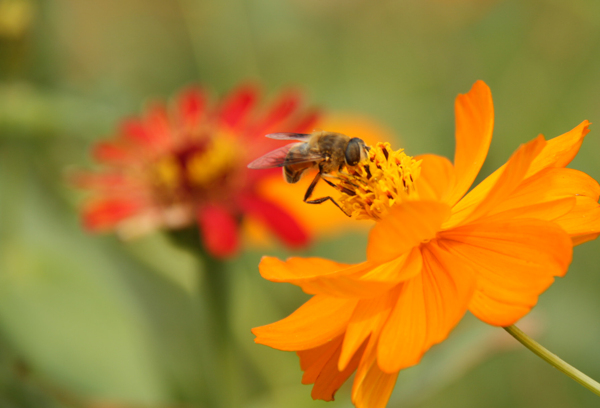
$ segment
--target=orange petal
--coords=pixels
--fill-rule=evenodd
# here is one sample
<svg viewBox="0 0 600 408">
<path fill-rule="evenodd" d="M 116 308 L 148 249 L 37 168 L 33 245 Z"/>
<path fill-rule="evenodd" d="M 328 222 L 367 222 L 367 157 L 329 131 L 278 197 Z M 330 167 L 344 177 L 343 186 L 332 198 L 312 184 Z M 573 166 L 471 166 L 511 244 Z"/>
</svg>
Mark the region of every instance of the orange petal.
<svg viewBox="0 0 600 408">
<path fill-rule="evenodd" d="M 571 238 L 573 246 L 576 246 L 592 240 L 594 240 L 600 236 L 600 233 L 596 233 L 594 234 L 582 235 L 573 237 Z"/>
<path fill-rule="evenodd" d="M 600 196 L 600 185 L 595 180 L 585 173 L 574 169 L 560 168 L 547 168 L 524 180 L 512 194 L 508 198 L 493 209 L 490 213 L 497 213 L 540 203 L 554 201 L 562 198 L 580 196 L 587 196 L 597 201 Z"/>
<path fill-rule="evenodd" d="M 589 121 L 584 121 L 574 129 L 562 135 L 548 141 L 540 153 L 532 162 L 525 176 L 527 178 L 532 176 L 545 168 L 556 167 L 562 167 L 569 163 L 577 152 L 581 144 L 584 136 L 588 133 Z M 480 183 L 465 197 L 460 201 L 459 206 L 454 207 L 454 212 L 461 211 L 469 211 L 470 207 L 476 205 L 494 186 L 499 178 L 503 173 L 508 163 L 500 167 L 484 180 Z M 452 225 L 458 225 L 453 221 Z"/>
<path fill-rule="evenodd" d="M 367 249 L 367 260 L 375 262 L 385 262 L 406 253 L 423 242 L 434 238 L 443 223 L 448 217 L 450 213 L 450 207 L 446 204 L 430 201 L 407 201 L 394 206 L 386 217 L 375 225 L 370 234 Z"/>
<path fill-rule="evenodd" d="M 335 393 L 339 388 L 356 369 L 362 356 L 362 350 L 359 350 L 353 357 L 348 365 L 343 370 L 339 370 L 337 364 L 341 350 L 341 346 L 340 342 L 336 340 L 335 342 L 337 346 L 332 354 L 326 359 L 327 355 L 323 355 L 322 359 L 318 363 L 320 369 L 315 379 L 311 395 L 312 399 L 320 399 L 326 401 L 333 401 Z"/>
<path fill-rule="evenodd" d="M 423 355 L 431 346 L 444 340 L 465 313 L 475 287 L 475 281 L 471 271 L 460 264 L 443 248 L 439 246 L 436 240 L 422 246 L 423 262 L 423 272 L 412 279 L 402 283 L 398 300 L 381 334 L 378 345 L 377 361 L 380 368 L 387 373 L 394 373 L 401 369 L 417 364 Z"/>
<path fill-rule="evenodd" d="M 562 228 L 572 237 L 581 236 L 586 236 L 596 234 L 600 231 L 600 206 L 597 201 L 597 199 L 584 196 L 577 196 L 574 208 L 566 214 L 554 220 Z"/>
<path fill-rule="evenodd" d="M 385 265 L 378 266 L 369 262 L 353 265 L 342 264 L 319 258 L 291 258 L 286 261 L 282 261 L 272 257 L 263 257 L 259 266 L 261 276 L 269 281 L 291 283 L 300 287 L 308 294 L 320 294 L 344 298 L 367 297 L 375 296 L 373 290 L 382 291 L 394 284 L 373 280 L 375 282 L 371 285 L 367 282 L 360 282 L 360 277 L 374 269 L 392 269 L 396 274 L 391 276 L 396 277 L 398 271 L 404 262 L 405 258 L 390 262 L 391 265 Z M 384 272 L 387 277 L 391 272 Z"/>
<path fill-rule="evenodd" d="M 391 289 L 398 283 L 414 276 L 420 272 L 422 263 L 419 251 L 411 251 L 387 262 L 379 265 L 373 262 L 365 262 L 351 266 L 317 258 L 291 258 L 284 262 L 272 257 L 263 257 L 259 266 L 261 274 L 264 278 L 272 281 L 291 283 L 300 287 L 308 294 L 318 294 L 344 298 L 372 298 Z"/>
<path fill-rule="evenodd" d="M 294 283 L 295 280 L 314 278 L 338 272 L 342 270 L 348 269 L 351 265 L 339 263 L 320 258 L 306 258 L 294 257 L 284 261 L 271 257 L 264 256 L 261 260 L 259 267 L 262 278 L 275 282 L 287 282 Z"/>
<path fill-rule="evenodd" d="M 386 373 L 379 368 L 376 357 L 376 348 L 369 349 L 367 348 L 361 361 L 353 384 L 352 395 L 352 402 L 358 408 L 385 408 L 396 383 L 398 372 L 390 373 Z"/>
<path fill-rule="evenodd" d="M 596 181 L 586 174 L 577 170 L 564 168 L 547 168 L 526 179 L 508 198 L 493 209 L 490 214 L 497 214 L 501 217 L 508 218 L 531 218 L 547 220 L 564 219 L 566 231 L 572 230 L 576 234 L 592 232 L 597 228 L 592 221 L 595 213 L 595 205 L 591 205 L 588 213 L 586 208 L 580 208 L 584 196 L 589 198 L 588 203 L 596 203 L 600 195 L 600 186 Z M 572 223 L 570 228 L 566 225 L 578 219 L 580 226 L 575 229 Z M 578 202 L 580 207 L 572 213 Z M 585 230 L 587 221 L 589 221 L 587 231 Z M 583 227 L 582 231 L 575 230 Z"/>
<path fill-rule="evenodd" d="M 328 342 L 343 333 L 358 301 L 315 295 L 308 301 L 288 317 L 277 322 L 252 329 L 256 336 L 255 343 L 264 344 L 277 349 L 291 351 L 305 350 L 319 346 Z"/>
<path fill-rule="evenodd" d="M 571 242 L 568 235 L 553 222 L 531 219 L 491 220 L 460 227 L 440 234 L 440 243 L 453 255 L 456 264 L 474 272 L 477 280 L 476 294 L 469 305 L 469 310 L 486 323 L 502 326 L 513 324 L 534 306 L 540 293 L 547 289 L 553 281 L 553 277 L 565 275 L 571 259 L 572 251 Z"/>
<path fill-rule="evenodd" d="M 468 93 L 457 97 L 455 103 L 456 131 L 455 135 L 456 141 L 454 164 L 456 172 L 456 185 L 449 199 L 450 204 L 457 203 L 468 190 L 475 179 L 485 160 L 491 142 L 494 122 L 494 112 L 491 92 L 488 86 L 482 81 L 477 81 Z"/>
<path fill-rule="evenodd" d="M 371 297 L 379 295 L 384 290 L 390 290 L 398 283 L 416 276 L 422 269 L 422 257 L 419 249 L 416 247 L 409 252 L 391 261 L 378 266 L 359 276 L 348 276 L 356 280 L 358 284 L 370 290 L 370 296 L 363 295 L 363 297 Z"/>
<path fill-rule="evenodd" d="M 297 354 L 300 360 L 300 365 L 301 369 L 304 373 L 302 379 L 302 384 L 313 384 L 317 379 L 323 368 L 333 355 L 341 349 L 343 338 L 342 334 L 335 339 L 320 346 L 310 349 L 298 351 Z"/>
<path fill-rule="evenodd" d="M 527 177 L 532 175 L 545 168 L 554 167 L 564 167 L 571 162 L 579 150 L 585 136 L 589 131 L 590 122 L 586 120 L 572 130 L 564 134 L 549 140 L 539 156 L 533 162 L 528 172 Z"/>
<path fill-rule="evenodd" d="M 543 148 L 546 143 L 542 136 L 539 137 L 521 146 L 511 157 L 502 171 L 495 179 L 492 187 L 486 180 L 476 187 L 462 200 L 453 208 L 452 216 L 444 226 L 444 230 L 457 225 L 464 224 L 470 221 L 481 217 L 488 213 L 505 200 L 518 186 L 523 179 L 533 161 Z"/>
<path fill-rule="evenodd" d="M 349 322 L 345 334 L 341 353 L 338 364 L 338 369 L 343 370 L 348 364 L 359 348 L 372 333 L 379 333 L 385 322 L 394 304 L 395 299 L 397 296 L 397 291 L 389 291 L 387 294 L 370 299 L 366 299 L 359 301 Z"/>
<path fill-rule="evenodd" d="M 415 183 L 415 189 L 418 193 L 421 200 L 447 202 L 450 194 L 454 189 L 456 181 L 455 173 L 453 165 L 447 158 L 431 154 L 414 157 L 413 159 L 422 161 L 421 166 L 421 172 Z"/>
</svg>

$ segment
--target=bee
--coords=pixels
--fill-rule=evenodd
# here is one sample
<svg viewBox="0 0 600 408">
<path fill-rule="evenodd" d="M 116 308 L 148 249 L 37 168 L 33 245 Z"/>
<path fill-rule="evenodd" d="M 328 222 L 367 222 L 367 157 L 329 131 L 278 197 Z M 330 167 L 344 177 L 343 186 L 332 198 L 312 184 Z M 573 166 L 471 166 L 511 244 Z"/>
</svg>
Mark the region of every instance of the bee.
<svg viewBox="0 0 600 408">
<path fill-rule="evenodd" d="M 294 133 L 273 133 L 265 136 L 269 138 L 280 140 L 294 140 L 299 142 L 286 145 L 268 153 L 249 164 L 247 168 L 256 169 L 264 169 L 278 167 L 282 167 L 285 180 L 289 183 L 297 183 L 305 172 L 312 168 L 318 168 L 318 172 L 311 183 L 306 192 L 303 201 L 310 204 L 319 204 L 329 200 L 348 215 L 332 197 L 328 196 L 310 200 L 317 182 L 322 179 L 332 187 L 336 187 L 336 185 L 323 176 L 341 170 L 345 166 L 354 166 L 367 158 L 368 147 L 361 138 L 351 138 L 343 134 L 334 132 L 319 131 L 310 134 Z"/>
</svg>

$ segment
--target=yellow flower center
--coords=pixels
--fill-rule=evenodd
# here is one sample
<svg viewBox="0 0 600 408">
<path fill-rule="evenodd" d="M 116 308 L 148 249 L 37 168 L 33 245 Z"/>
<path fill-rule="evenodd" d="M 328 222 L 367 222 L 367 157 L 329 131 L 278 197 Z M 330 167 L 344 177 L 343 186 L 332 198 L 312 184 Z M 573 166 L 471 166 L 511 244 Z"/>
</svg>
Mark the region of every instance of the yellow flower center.
<svg viewBox="0 0 600 408">
<path fill-rule="evenodd" d="M 187 163 L 187 176 L 192 185 L 201 186 L 209 185 L 213 182 L 218 181 L 222 178 L 223 174 L 227 172 L 237 160 L 239 152 L 237 146 L 229 140 L 224 137 L 214 137 L 205 151 L 191 156 Z"/>
<path fill-rule="evenodd" d="M 157 192 L 164 201 L 169 202 L 201 198 L 207 195 L 214 195 L 229 188 L 229 183 L 236 177 L 230 177 L 239 166 L 240 149 L 227 135 L 218 135 L 207 141 L 189 144 L 170 154 L 161 158 L 154 163 L 152 173 Z"/>
<path fill-rule="evenodd" d="M 414 183 L 419 176 L 421 161 L 417 161 L 405 154 L 403 149 L 393 151 L 388 143 L 379 143 L 375 146 L 370 148 L 367 160 L 364 160 L 355 166 L 346 166 L 346 170 L 337 174 L 338 181 L 336 187 L 342 194 L 337 201 L 346 213 L 357 219 L 372 219 L 378 221 L 386 215 L 390 207 L 409 198 L 417 198 Z"/>
<path fill-rule="evenodd" d="M 155 171 L 158 184 L 168 189 L 174 189 L 178 187 L 181 174 L 181 169 L 180 165 L 175 156 L 166 156 L 158 161 L 156 165 Z"/>
</svg>

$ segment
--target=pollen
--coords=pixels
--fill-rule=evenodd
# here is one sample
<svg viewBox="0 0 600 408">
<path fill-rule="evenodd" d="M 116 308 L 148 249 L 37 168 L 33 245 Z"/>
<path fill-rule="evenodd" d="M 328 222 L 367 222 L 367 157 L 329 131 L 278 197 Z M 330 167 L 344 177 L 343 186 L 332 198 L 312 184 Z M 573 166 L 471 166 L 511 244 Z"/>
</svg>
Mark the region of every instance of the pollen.
<svg viewBox="0 0 600 408">
<path fill-rule="evenodd" d="M 222 191 L 230 187 L 230 183 L 236 178 L 231 176 L 239 169 L 240 148 L 232 140 L 223 135 L 223 137 L 217 137 L 206 140 L 197 141 L 183 146 L 178 150 L 161 158 L 152 164 L 153 169 L 151 173 L 156 196 L 163 203 L 173 203 L 183 200 L 193 200 L 218 195 Z"/>
<path fill-rule="evenodd" d="M 341 193 L 338 202 L 343 210 L 349 215 L 356 219 L 370 219 L 378 221 L 384 217 L 393 205 L 411 198 L 416 198 L 417 193 L 414 184 L 420 173 L 420 161 L 415 160 L 404 153 L 404 149 L 392 150 L 389 143 L 379 143 L 370 148 L 367 159 L 355 166 L 346 166 L 345 170 L 338 173 L 336 187 Z"/>
<path fill-rule="evenodd" d="M 187 166 L 188 177 L 191 183 L 196 186 L 207 186 L 216 181 L 218 182 L 235 164 L 239 155 L 238 147 L 225 137 L 218 137 L 213 139 L 207 147 L 206 151 L 193 155 L 188 161 Z"/>
<path fill-rule="evenodd" d="M 172 156 L 167 156 L 160 159 L 157 163 L 155 169 L 157 183 L 166 188 L 172 190 L 178 187 L 180 182 L 181 174 L 181 170 L 178 162 L 176 158 Z"/>
</svg>

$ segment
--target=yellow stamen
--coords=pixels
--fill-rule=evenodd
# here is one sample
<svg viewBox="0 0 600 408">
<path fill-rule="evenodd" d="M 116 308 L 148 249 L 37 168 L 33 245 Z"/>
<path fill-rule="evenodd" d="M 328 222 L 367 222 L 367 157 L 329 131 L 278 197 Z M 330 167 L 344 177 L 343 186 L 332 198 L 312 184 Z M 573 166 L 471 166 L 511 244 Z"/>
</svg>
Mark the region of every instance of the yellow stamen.
<svg viewBox="0 0 600 408">
<path fill-rule="evenodd" d="M 167 156 L 160 159 L 156 165 L 155 169 L 157 182 L 160 186 L 169 190 L 173 190 L 178 187 L 180 182 L 181 172 L 180 166 L 177 160 L 174 156 Z"/>
<path fill-rule="evenodd" d="M 417 161 L 405 154 L 403 149 L 393 151 L 388 143 L 379 143 L 370 149 L 367 159 L 355 166 L 347 166 L 346 171 L 337 174 L 338 179 L 337 188 L 342 194 L 338 202 L 346 213 L 357 219 L 368 219 L 379 220 L 385 216 L 391 206 L 404 200 L 417 197 L 413 182 L 419 177 L 421 161 Z"/>
<path fill-rule="evenodd" d="M 213 138 L 206 151 L 200 152 L 189 159 L 187 166 L 188 177 L 191 183 L 196 186 L 208 186 L 212 181 L 217 181 L 235 164 L 238 157 L 239 151 L 236 145 L 224 136 Z"/>
</svg>

